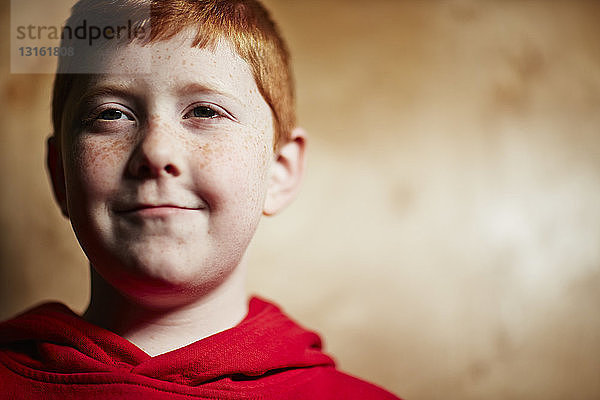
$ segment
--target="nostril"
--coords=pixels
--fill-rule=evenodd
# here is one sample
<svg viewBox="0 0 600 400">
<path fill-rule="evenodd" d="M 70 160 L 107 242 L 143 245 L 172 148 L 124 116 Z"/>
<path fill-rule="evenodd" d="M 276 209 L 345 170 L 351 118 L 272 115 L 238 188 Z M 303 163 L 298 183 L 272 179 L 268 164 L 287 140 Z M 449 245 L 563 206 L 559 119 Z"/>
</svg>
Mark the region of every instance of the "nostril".
<svg viewBox="0 0 600 400">
<path fill-rule="evenodd" d="M 165 169 L 165 171 L 169 174 L 173 174 L 175 173 L 175 169 L 173 165 L 169 164 L 167 165 L 166 165 L 164 169 Z"/>
</svg>

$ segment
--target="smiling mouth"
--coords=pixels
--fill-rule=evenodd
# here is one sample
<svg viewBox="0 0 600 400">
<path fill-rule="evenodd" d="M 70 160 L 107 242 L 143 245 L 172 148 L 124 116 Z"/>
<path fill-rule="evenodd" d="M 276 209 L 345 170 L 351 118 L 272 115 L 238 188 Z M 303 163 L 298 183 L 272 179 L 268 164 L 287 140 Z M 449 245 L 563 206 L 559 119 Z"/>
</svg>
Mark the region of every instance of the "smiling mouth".
<svg viewBox="0 0 600 400">
<path fill-rule="evenodd" d="M 204 207 L 190 207 L 167 204 L 163 205 L 147 205 L 143 204 L 141 205 L 137 205 L 133 207 L 117 211 L 117 214 L 128 215 L 144 216 L 148 217 L 157 216 L 155 217 L 165 216 L 173 214 L 178 214 L 196 211 L 200 211 L 204 209 Z"/>
</svg>

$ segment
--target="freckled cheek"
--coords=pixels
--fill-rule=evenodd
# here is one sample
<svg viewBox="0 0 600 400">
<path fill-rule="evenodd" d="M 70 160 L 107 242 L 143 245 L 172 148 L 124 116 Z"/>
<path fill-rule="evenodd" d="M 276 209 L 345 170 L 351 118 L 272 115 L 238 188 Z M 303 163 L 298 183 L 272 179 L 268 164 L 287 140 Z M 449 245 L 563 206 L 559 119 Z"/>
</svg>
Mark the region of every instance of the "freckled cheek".
<svg viewBox="0 0 600 400">
<path fill-rule="evenodd" d="M 239 166 L 236 170 L 237 185 L 246 193 L 249 200 L 253 203 L 258 204 L 262 202 L 267 187 L 269 172 L 271 152 L 269 146 L 263 146 L 261 142 L 252 137 L 244 147 L 243 151 L 239 152 L 238 157 L 234 162 L 234 167 Z"/>
<path fill-rule="evenodd" d="M 257 146 L 257 141 L 245 140 L 232 143 L 214 143 L 206 144 L 200 148 L 193 163 L 200 182 L 206 183 L 204 187 L 212 196 L 212 200 L 221 205 L 236 203 L 236 208 L 246 203 L 245 209 L 249 203 L 257 203 L 261 200 L 268 174 L 270 150 L 268 146 Z"/>
<path fill-rule="evenodd" d="M 71 158 L 68 163 L 69 169 L 73 179 L 68 179 L 79 187 L 73 189 L 76 189 L 85 193 L 89 194 L 105 192 L 116 190 L 120 179 L 124 172 L 127 161 L 127 143 L 117 140 L 104 140 L 100 141 L 88 140 L 83 140 L 74 144 Z"/>
<path fill-rule="evenodd" d="M 263 180 L 267 178 L 273 157 L 273 152 L 271 140 L 269 136 L 266 136 L 267 140 L 262 136 L 258 137 L 251 137 L 246 140 L 245 148 L 250 155 L 248 163 L 253 171 L 255 171 L 259 180 Z"/>
</svg>

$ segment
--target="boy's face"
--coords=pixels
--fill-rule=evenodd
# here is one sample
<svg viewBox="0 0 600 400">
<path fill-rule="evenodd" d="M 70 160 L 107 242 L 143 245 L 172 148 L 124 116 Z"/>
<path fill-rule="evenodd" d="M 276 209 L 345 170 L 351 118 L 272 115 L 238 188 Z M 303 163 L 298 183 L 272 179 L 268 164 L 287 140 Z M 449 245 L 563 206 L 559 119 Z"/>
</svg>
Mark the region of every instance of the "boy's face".
<svg viewBox="0 0 600 400">
<path fill-rule="evenodd" d="M 54 173 L 55 186 L 65 184 L 64 204 L 77 236 L 93 266 L 112 285 L 124 293 L 144 301 L 145 297 L 160 298 L 160 290 L 206 290 L 217 284 L 239 264 L 258 224 L 270 184 L 271 170 L 274 163 L 272 113 L 258 90 L 248 65 L 227 45 L 221 42 L 215 50 L 191 48 L 188 41 L 177 38 L 143 47 L 133 44 L 117 49 L 98 61 L 105 65 L 107 73 L 90 78 L 76 88 L 74 98 L 65 109 L 63 140 L 61 148 L 65 179 Z M 151 55 L 151 74 L 139 73 L 148 69 L 147 53 Z"/>
</svg>

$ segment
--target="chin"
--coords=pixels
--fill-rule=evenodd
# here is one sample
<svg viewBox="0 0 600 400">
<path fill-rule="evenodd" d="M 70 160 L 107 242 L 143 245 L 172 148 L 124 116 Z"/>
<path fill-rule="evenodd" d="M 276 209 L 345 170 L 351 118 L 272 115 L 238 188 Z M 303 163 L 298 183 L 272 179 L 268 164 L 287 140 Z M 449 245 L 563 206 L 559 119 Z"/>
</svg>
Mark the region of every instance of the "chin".
<svg viewBox="0 0 600 400">
<path fill-rule="evenodd" d="M 243 255 L 235 251 L 213 252 L 209 246 L 196 245 L 192 246 L 181 245 L 173 246 L 157 241 L 153 243 L 139 242 L 134 245 L 105 247 L 101 251 L 91 254 L 92 265 L 107 283 L 123 295 L 146 307 L 161 308 L 183 306 L 212 292 L 226 280 L 240 263 Z M 104 257 L 92 257 L 95 255 L 103 255 Z"/>
<path fill-rule="evenodd" d="M 215 274 L 219 275 L 217 271 L 212 271 L 208 264 L 195 261 L 176 259 L 163 253 L 156 256 L 147 256 L 142 259 L 138 259 L 133 263 L 129 269 L 133 280 L 142 280 L 152 282 L 153 286 L 177 287 L 196 286 L 206 280 L 210 280 L 210 275 Z"/>
<path fill-rule="evenodd" d="M 170 254 L 170 252 L 162 252 L 158 254 L 145 253 L 143 257 L 138 257 L 134 263 L 128 268 L 129 272 L 127 293 L 135 294 L 136 298 L 142 297 L 152 301 L 157 298 L 182 296 L 183 297 L 192 296 L 196 298 L 207 294 L 222 283 L 235 267 L 207 260 L 203 256 L 181 258 L 181 254 Z"/>
</svg>

